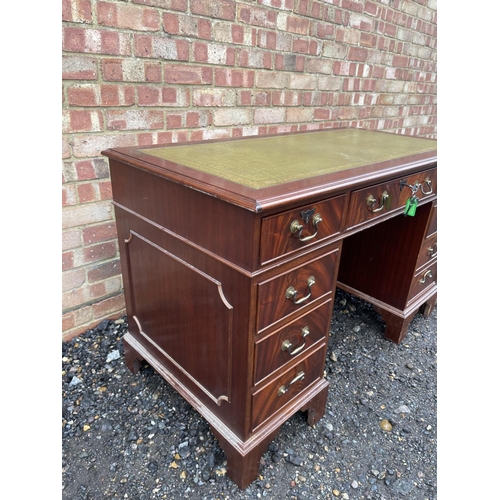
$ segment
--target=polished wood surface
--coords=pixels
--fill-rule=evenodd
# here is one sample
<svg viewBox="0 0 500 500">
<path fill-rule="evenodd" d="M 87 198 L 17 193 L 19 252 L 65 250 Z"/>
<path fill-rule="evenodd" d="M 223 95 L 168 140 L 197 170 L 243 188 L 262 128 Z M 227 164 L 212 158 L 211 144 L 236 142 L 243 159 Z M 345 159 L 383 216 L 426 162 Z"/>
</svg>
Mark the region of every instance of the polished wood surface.
<svg viewBox="0 0 500 500">
<path fill-rule="evenodd" d="M 136 374 L 145 360 L 206 419 L 227 456 L 229 476 L 243 489 L 258 476 L 260 457 L 287 418 L 299 410 L 307 412 L 309 425 L 315 424 L 324 414 L 329 386 L 323 374 L 335 289 L 339 286 L 372 303 L 386 321 L 385 337 L 397 343 L 403 340 L 412 317 L 420 311 L 428 316 L 437 298 L 437 163 L 435 142 L 377 132 L 343 129 L 253 138 L 165 146 L 119 148 L 102 152 L 109 160 L 129 328 L 124 340 L 126 365 Z M 228 158 L 247 150 L 245 161 L 257 168 L 244 173 L 246 181 L 234 182 L 241 173 L 241 165 L 228 175 L 220 172 L 221 165 L 234 169 Z M 401 215 L 412 191 L 404 184 L 416 186 L 419 203 L 414 218 Z M 286 161 L 269 162 L 269 158 L 281 158 L 286 144 Z M 325 147 L 311 149 L 310 145 L 326 142 Z M 264 142 L 267 154 L 256 151 Z M 227 157 L 217 157 L 217 151 L 229 152 Z"/>
</svg>

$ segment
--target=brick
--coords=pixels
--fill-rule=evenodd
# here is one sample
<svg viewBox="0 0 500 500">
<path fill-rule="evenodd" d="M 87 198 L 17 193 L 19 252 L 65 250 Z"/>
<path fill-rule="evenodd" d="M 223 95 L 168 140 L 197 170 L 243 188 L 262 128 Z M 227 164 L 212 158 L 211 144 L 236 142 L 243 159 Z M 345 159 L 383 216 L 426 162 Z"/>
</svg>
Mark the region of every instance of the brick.
<svg viewBox="0 0 500 500">
<path fill-rule="evenodd" d="M 361 33 L 360 36 L 360 45 L 364 47 L 373 48 L 377 47 L 377 36 L 372 34 L 366 33 Z"/>
<path fill-rule="evenodd" d="M 110 242 L 100 243 L 83 249 L 83 262 L 86 263 L 94 262 L 100 260 L 112 258 L 117 256 L 117 247 L 115 241 L 108 241 Z"/>
<path fill-rule="evenodd" d="M 212 31 L 211 23 L 209 20 L 189 15 L 183 15 L 167 13 L 163 15 L 163 25 L 165 32 L 174 35 L 179 35 L 185 37 L 191 37 L 207 39 L 211 39 Z"/>
<path fill-rule="evenodd" d="M 87 245 L 107 241 L 116 238 L 117 234 L 116 229 L 116 225 L 114 221 L 111 221 L 104 224 L 98 224 L 86 227 L 83 228 L 82 233 L 83 243 Z"/>
<path fill-rule="evenodd" d="M 76 323 L 75 313 L 76 312 L 72 311 L 70 312 L 62 315 L 62 321 L 63 341 L 66 340 L 65 335 L 64 337 L 64 332 L 71 330 L 75 327 Z"/>
<path fill-rule="evenodd" d="M 319 108 L 314 110 L 314 117 L 313 115 L 314 120 L 329 120 L 330 118 L 330 110 L 325 108 Z"/>
<path fill-rule="evenodd" d="M 99 199 L 102 200 L 111 200 L 112 198 L 112 190 L 111 181 L 109 180 L 107 181 L 99 182 L 98 185 L 99 195 Z"/>
<path fill-rule="evenodd" d="M 336 38 L 335 38 L 337 42 L 345 43 L 351 45 L 358 45 L 359 43 L 361 33 L 359 30 L 347 28 L 338 28 L 336 32 Z"/>
<path fill-rule="evenodd" d="M 181 92 L 177 92 L 177 89 L 172 87 L 163 87 L 161 90 L 161 104 L 179 105 L 183 105 L 182 94 Z"/>
<path fill-rule="evenodd" d="M 305 57 L 294 54 L 275 54 L 275 69 L 282 71 L 303 71 L 305 66 Z"/>
<path fill-rule="evenodd" d="M 90 224 L 111 220 L 112 218 L 112 208 L 109 202 L 98 202 L 90 204 L 77 206 L 73 207 L 64 207 L 62 211 L 62 228 L 64 229 L 73 228 Z"/>
<path fill-rule="evenodd" d="M 62 232 L 62 249 L 63 251 L 75 248 L 81 246 L 82 242 L 81 237 L 81 230 L 66 230 Z"/>
<path fill-rule="evenodd" d="M 314 73 L 331 74 L 333 70 L 333 61 L 329 59 L 317 58 L 308 58 L 306 61 L 306 71 L 309 73 Z"/>
<path fill-rule="evenodd" d="M 245 67 L 272 69 L 272 56 L 271 52 L 267 51 L 257 50 L 241 50 L 240 53 L 239 62 L 240 66 Z"/>
<path fill-rule="evenodd" d="M 393 65 L 397 67 L 408 67 L 409 58 L 406 56 L 394 55 L 393 58 Z"/>
<path fill-rule="evenodd" d="M 136 130 L 159 129 L 164 128 L 164 111 L 156 110 L 126 109 L 128 110 L 111 110 L 107 111 L 107 124 L 108 130 Z"/>
<path fill-rule="evenodd" d="M 325 57 L 335 59 L 344 59 L 347 55 L 347 49 L 348 49 L 345 45 L 337 43 L 329 43 L 325 42 L 323 45 L 322 54 Z"/>
<path fill-rule="evenodd" d="M 91 202 L 98 201 L 99 197 L 98 190 L 97 186 L 93 183 L 85 183 L 77 185 L 78 197 L 81 204 Z"/>
<path fill-rule="evenodd" d="M 168 64 L 164 66 L 164 80 L 166 83 L 179 84 L 193 84 L 197 85 L 202 84 L 212 84 L 213 80 L 213 72 L 212 68 L 204 66 L 182 65 Z"/>
<path fill-rule="evenodd" d="M 64 271 L 70 269 L 72 269 L 74 264 L 74 252 L 72 251 L 62 252 L 62 270 Z"/>
<path fill-rule="evenodd" d="M 89 106 L 93 107 L 100 106 L 129 106 L 135 102 L 135 94 L 133 86 L 104 84 L 103 85 L 91 84 L 73 85 L 67 89 L 68 103 L 73 106 Z"/>
<path fill-rule="evenodd" d="M 199 127 L 200 121 L 200 114 L 197 112 L 189 112 L 187 113 L 186 114 L 186 127 L 188 128 L 192 128 Z"/>
<path fill-rule="evenodd" d="M 315 89 L 317 80 L 316 76 L 312 75 L 307 75 L 292 74 L 290 77 L 290 89 Z"/>
<path fill-rule="evenodd" d="M 234 43 L 243 44 L 245 36 L 245 31 L 250 35 L 249 42 L 251 42 L 251 33 L 249 29 L 244 27 L 240 25 L 233 24 L 228 22 L 222 22 L 218 21 L 213 23 L 212 28 L 212 34 L 214 42 L 220 42 L 224 44 L 229 44 Z"/>
<path fill-rule="evenodd" d="M 166 13 L 163 16 L 163 27 L 164 31 L 170 34 L 175 35 L 180 34 L 180 18 L 178 14 Z"/>
<path fill-rule="evenodd" d="M 160 63 L 148 62 L 144 62 L 143 60 L 126 58 L 128 59 L 105 59 L 102 63 L 103 76 L 105 80 L 112 81 L 141 82 L 147 81 L 154 82 L 161 82 L 161 67 Z"/>
<path fill-rule="evenodd" d="M 85 269 L 81 268 L 77 269 L 73 269 L 66 271 L 62 273 L 62 291 L 65 292 L 74 289 L 78 288 L 84 284 L 86 280 L 86 274 Z"/>
<path fill-rule="evenodd" d="M 236 91 L 232 89 L 211 88 L 209 89 L 193 89 L 193 106 L 236 106 Z"/>
<path fill-rule="evenodd" d="M 62 60 L 62 80 L 97 80 L 97 59 L 92 57 L 83 56 L 77 55 L 73 56 L 67 55 L 63 55 Z"/>
<path fill-rule="evenodd" d="M 104 286 L 104 291 L 105 295 L 113 295 L 121 292 L 123 287 L 121 275 L 117 275 L 119 276 L 109 278 L 107 279 L 103 282 Z"/>
<path fill-rule="evenodd" d="M 98 160 L 100 163 L 101 159 L 93 161 L 91 160 L 86 160 L 74 162 L 74 167 L 76 175 L 76 179 L 80 181 L 85 180 L 98 179 L 98 169 L 96 168 Z"/>
<path fill-rule="evenodd" d="M 137 86 L 138 106 L 148 106 L 148 105 L 152 106 L 159 105 L 161 101 L 161 89 L 156 86 Z"/>
<path fill-rule="evenodd" d="M 239 5 L 238 20 L 242 22 L 248 24 L 255 26 L 268 28 L 272 29 L 276 28 L 277 15 L 275 11 L 265 8 L 243 6 Z"/>
<path fill-rule="evenodd" d="M 134 35 L 134 51 L 136 56 L 141 57 L 148 57 L 158 59 L 187 61 L 189 58 L 189 43 L 184 40 L 176 40 L 163 36 Z"/>
<path fill-rule="evenodd" d="M 375 17 L 379 17 L 380 13 L 380 6 L 372 2 L 368 1 L 366 1 L 364 5 L 364 10 L 365 14 L 371 15 Z"/>
<path fill-rule="evenodd" d="M 97 281 L 101 281 L 113 277 L 121 275 L 121 267 L 119 258 L 111 261 L 95 265 L 90 267 L 87 273 L 87 276 L 89 283 L 93 283 Z"/>
<path fill-rule="evenodd" d="M 76 23 L 92 23 L 92 9 L 91 0 L 63 0 L 62 5 L 62 20 L 64 21 Z"/>
<path fill-rule="evenodd" d="M 85 287 L 80 287 L 80 288 L 67 291 L 62 294 L 62 303 L 63 311 L 80 306 L 88 301 L 89 297 L 88 296 L 88 291 Z"/>
<path fill-rule="evenodd" d="M 92 305 L 93 310 L 95 318 L 105 318 L 121 316 L 125 313 L 125 302 L 123 292 L 113 297 L 108 298 Z"/>
<path fill-rule="evenodd" d="M 348 51 L 348 58 L 350 61 L 354 61 L 365 62 L 367 59 L 368 55 L 368 51 L 366 48 L 358 47 L 350 47 Z"/>
<path fill-rule="evenodd" d="M 122 65 L 123 61 L 118 59 L 109 59 L 101 62 L 102 66 L 103 76 L 105 80 L 110 81 L 123 81 L 124 77 L 123 76 L 123 70 Z"/>
<path fill-rule="evenodd" d="M 256 80 L 255 85 L 260 88 L 284 88 L 288 87 L 289 83 L 289 76 L 285 73 L 281 73 L 262 71 L 257 71 L 255 79 Z"/>
<path fill-rule="evenodd" d="M 235 51 L 233 48 L 220 44 L 210 44 L 198 42 L 193 43 L 194 51 L 194 60 L 197 62 L 219 65 L 235 65 Z"/>
<path fill-rule="evenodd" d="M 335 35 L 335 27 L 333 24 L 329 24 L 320 22 L 315 23 L 311 24 L 311 34 L 316 37 L 322 39 L 334 39 Z"/>
<path fill-rule="evenodd" d="M 72 52 L 92 53 L 118 55 L 130 55 L 130 35 L 126 33 L 114 32 L 93 29 L 72 27 L 63 27 L 63 51 Z"/>
<path fill-rule="evenodd" d="M 157 31 L 160 27 L 160 17 L 158 11 L 151 9 L 136 6 L 128 4 L 105 2 L 96 2 L 97 21 L 100 25 L 123 29 L 127 29 L 139 31 Z"/>
<path fill-rule="evenodd" d="M 184 12 L 188 11 L 188 0 L 132 0 L 133 3 L 155 7 L 168 10 L 172 10 Z"/>
<path fill-rule="evenodd" d="M 260 108 L 254 110 L 254 124 L 279 123 L 285 121 L 285 108 Z"/>
<path fill-rule="evenodd" d="M 284 13 L 279 13 L 277 20 L 277 26 L 280 30 L 298 34 L 307 35 L 309 32 L 309 20 L 305 18 Z"/>
<path fill-rule="evenodd" d="M 314 117 L 314 108 L 289 108 L 286 112 L 286 122 L 311 122 Z"/>
<path fill-rule="evenodd" d="M 219 0 L 215 2 L 203 0 L 191 0 L 191 12 L 194 14 L 203 15 L 212 18 L 229 20 L 230 21 L 234 21 L 236 17 L 236 2 L 229 0 Z"/>
<path fill-rule="evenodd" d="M 71 110 L 63 112 L 63 124 L 62 129 L 63 133 L 84 132 L 98 132 L 103 130 L 103 119 L 101 111 L 91 110 Z"/>
<path fill-rule="evenodd" d="M 75 185 L 71 184 L 67 184 L 62 186 L 62 206 L 67 206 L 76 205 L 78 201 L 77 196 L 76 189 Z"/>
<path fill-rule="evenodd" d="M 296 106 L 300 105 L 300 92 L 288 91 L 280 92 L 274 91 L 272 94 L 272 102 L 273 106 Z"/>
<path fill-rule="evenodd" d="M 77 85 L 67 89 L 68 103 L 74 106 L 97 106 L 99 101 L 98 92 L 98 87 L 94 85 Z"/>
<path fill-rule="evenodd" d="M 167 123 L 166 125 L 167 129 L 178 128 L 184 127 L 183 126 L 183 120 L 182 115 L 172 114 L 166 116 Z"/>
<path fill-rule="evenodd" d="M 215 68 L 215 85 L 220 86 L 243 87 L 253 87 L 254 85 L 255 75 L 254 71 L 248 70 L 240 70 L 220 68 Z"/>
<path fill-rule="evenodd" d="M 71 52 L 85 52 L 86 40 L 86 30 L 83 28 L 69 27 L 63 28 L 63 50 Z"/>
<path fill-rule="evenodd" d="M 215 126 L 219 126 L 238 125 L 247 124 L 251 123 L 252 115 L 251 110 L 247 109 L 230 108 L 226 109 L 225 108 L 221 108 L 213 111 L 213 121 Z"/>
</svg>

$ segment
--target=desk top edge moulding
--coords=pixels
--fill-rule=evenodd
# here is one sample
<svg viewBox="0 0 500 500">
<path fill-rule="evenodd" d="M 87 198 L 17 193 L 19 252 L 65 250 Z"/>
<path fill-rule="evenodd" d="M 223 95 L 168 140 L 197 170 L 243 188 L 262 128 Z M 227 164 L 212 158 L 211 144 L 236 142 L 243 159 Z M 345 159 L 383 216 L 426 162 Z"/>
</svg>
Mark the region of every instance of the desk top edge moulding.
<svg viewBox="0 0 500 500">
<path fill-rule="evenodd" d="M 226 201 L 254 211 L 277 207 L 284 202 L 282 192 L 287 191 L 287 198 L 299 200 L 307 197 L 320 186 L 323 191 L 342 188 L 348 179 L 350 183 L 367 181 L 376 173 L 377 179 L 385 172 L 390 176 L 395 165 L 400 173 L 404 164 L 410 170 L 416 166 L 437 159 L 437 141 L 381 131 L 370 131 L 363 129 L 342 128 L 336 129 L 306 131 L 260 136 L 251 136 L 142 147 L 138 146 L 115 148 L 102 152 L 105 156 L 132 162 L 137 166 L 153 173 L 218 196 Z"/>
<path fill-rule="evenodd" d="M 120 147 L 101 152 L 108 157 L 129 331 L 123 337 L 125 364 L 135 374 L 146 361 L 207 421 L 227 458 L 227 474 L 242 490 L 259 476 L 260 458 L 285 421 L 298 411 L 306 413 L 308 425 L 313 425 L 323 417 L 328 403 L 335 412 L 335 402 L 328 401 L 328 382 L 324 374 L 336 288 L 340 288 L 372 304 L 385 323 L 380 333 L 396 344 L 403 342 L 414 314 L 430 315 L 437 299 L 437 141 L 384 132 L 345 128 L 151 146 Z"/>
</svg>

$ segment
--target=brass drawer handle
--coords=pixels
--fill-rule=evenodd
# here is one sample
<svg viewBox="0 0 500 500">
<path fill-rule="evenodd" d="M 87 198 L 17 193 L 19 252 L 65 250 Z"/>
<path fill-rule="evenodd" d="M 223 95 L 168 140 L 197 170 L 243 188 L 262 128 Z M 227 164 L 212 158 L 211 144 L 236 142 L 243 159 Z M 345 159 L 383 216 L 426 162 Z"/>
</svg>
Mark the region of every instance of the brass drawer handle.
<svg viewBox="0 0 500 500">
<path fill-rule="evenodd" d="M 304 226 L 300 224 L 298 220 L 295 220 L 291 223 L 290 228 L 291 233 L 294 234 L 298 232 L 297 238 L 302 242 L 306 242 L 311 240 L 317 236 L 318 232 L 318 224 L 323 221 L 321 215 L 318 213 L 313 216 L 312 223 L 316 229 L 315 233 L 311 235 L 306 237 L 301 237 Z"/>
<path fill-rule="evenodd" d="M 432 180 L 427 177 L 424 182 L 424 184 L 428 185 L 430 189 L 426 191 L 424 189 L 424 185 L 420 185 L 421 190 L 422 194 L 427 195 L 432 193 L 433 191 L 432 184 Z"/>
<path fill-rule="evenodd" d="M 384 209 L 386 201 L 389 199 L 389 195 L 386 190 L 381 194 L 380 201 L 380 205 L 378 208 L 374 208 L 375 204 L 377 200 L 370 194 L 367 199 L 368 210 L 373 213 L 379 212 L 380 211 Z"/>
<path fill-rule="evenodd" d="M 433 246 L 428 248 L 428 250 L 427 255 L 431 258 L 435 257 L 437 254 L 437 244 L 436 242 Z"/>
<path fill-rule="evenodd" d="M 293 298 L 294 303 L 298 305 L 303 303 L 306 301 L 311 297 L 312 293 L 311 287 L 315 284 L 315 278 L 314 276 L 310 276 L 307 281 L 307 285 L 309 292 L 308 294 L 300 299 L 297 299 L 297 293 L 298 293 L 293 286 L 288 287 L 285 294 L 287 299 L 291 299 Z"/>
<path fill-rule="evenodd" d="M 419 281 L 422 284 L 426 282 L 427 278 L 433 278 L 432 271 L 430 268 L 429 270 L 427 270 Z"/>
<path fill-rule="evenodd" d="M 302 337 L 304 340 L 303 344 L 298 347 L 292 351 L 293 344 L 287 339 L 282 344 L 282 351 L 288 351 L 290 355 L 290 356 L 294 356 L 300 352 L 302 351 L 306 344 L 306 342 L 305 337 L 310 334 L 309 328 L 310 327 L 306 326 L 302 329 Z"/>
<path fill-rule="evenodd" d="M 286 393 L 293 384 L 305 378 L 305 374 L 302 370 L 288 385 L 288 386 L 283 385 L 279 388 L 278 392 L 278 396 L 281 396 Z"/>
</svg>

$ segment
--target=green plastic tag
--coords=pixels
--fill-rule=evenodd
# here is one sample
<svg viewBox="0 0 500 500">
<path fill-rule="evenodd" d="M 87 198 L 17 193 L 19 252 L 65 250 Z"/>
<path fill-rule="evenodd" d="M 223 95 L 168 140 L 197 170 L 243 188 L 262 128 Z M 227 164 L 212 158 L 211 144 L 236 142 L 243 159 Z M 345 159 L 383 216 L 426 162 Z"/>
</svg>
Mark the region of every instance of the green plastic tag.
<svg viewBox="0 0 500 500">
<path fill-rule="evenodd" d="M 413 196 L 406 201 L 406 204 L 404 214 L 406 216 L 413 216 L 415 215 L 418 203 L 418 198 Z"/>
</svg>

